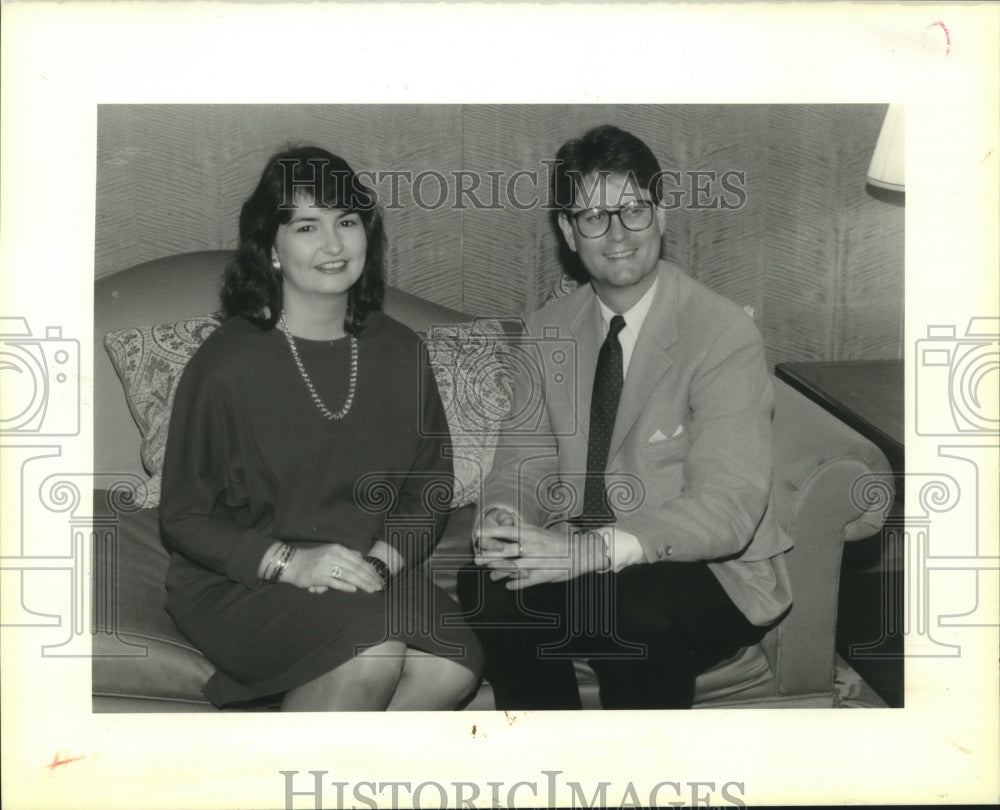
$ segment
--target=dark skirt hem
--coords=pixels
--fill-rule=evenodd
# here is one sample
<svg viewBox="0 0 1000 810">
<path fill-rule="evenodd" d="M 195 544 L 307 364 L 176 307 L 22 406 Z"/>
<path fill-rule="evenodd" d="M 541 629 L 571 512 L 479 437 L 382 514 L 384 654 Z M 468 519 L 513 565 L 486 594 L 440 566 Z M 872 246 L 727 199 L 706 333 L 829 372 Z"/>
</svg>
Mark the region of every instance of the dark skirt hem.
<svg viewBox="0 0 1000 810">
<path fill-rule="evenodd" d="M 279 702 L 286 692 L 299 687 L 332 671 L 350 659 L 343 659 L 336 647 L 329 645 L 320 648 L 313 654 L 301 659 L 289 669 L 270 678 L 250 684 L 245 684 L 218 669 L 201 690 L 215 706 L 221 708 L 237 704 L 268 699 Z M 467 669 L 477 678 L 481 677 L 484 665 L 483 656 L 477 640 L 468 630 L 472 641 L 465 644 L 466 656 L 443 654 L 440 645 L 432 643 L 433 639 L 414 637 L 400 637 L 385 640 L 401 641 L 409 648 L 413 648 L 454 661 Z"/>
<path fill-rule="evenodd" d="M 460 618 L 461 607 L 434 583 L 429 572 L 417 569 L 398 579 L 389 593 L 381 595 L 332 591 L 317 595 L 284 583 L 252 590 L 203 570 L 168 593 L 168 609 L 180 629 L 217 668 L 202 689 L 204 695 L 218 707 L 283 695 L 336 669 L 365 649 L 391 640 L 462 665 L 478 677 L 484 669 L 483 653 L 475 634 Z"/>
</svg>

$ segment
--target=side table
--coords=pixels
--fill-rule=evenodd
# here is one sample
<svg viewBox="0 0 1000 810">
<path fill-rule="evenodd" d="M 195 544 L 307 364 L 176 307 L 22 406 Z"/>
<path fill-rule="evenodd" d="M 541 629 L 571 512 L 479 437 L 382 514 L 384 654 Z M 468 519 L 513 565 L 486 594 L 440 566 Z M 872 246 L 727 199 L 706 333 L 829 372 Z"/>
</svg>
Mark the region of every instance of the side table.
<svg viewBox="0 0 1000 810">
<path fill-rule="evenodd" d="M 904 425 L 904 369 L 902 360 L 869 361 L 807 362 L 777 364 L 775 375 L 829 411 L 877 445 L 885 453 L 895 473 L 901 474 L 904 469 L 905 430 Z"/>
</svg>

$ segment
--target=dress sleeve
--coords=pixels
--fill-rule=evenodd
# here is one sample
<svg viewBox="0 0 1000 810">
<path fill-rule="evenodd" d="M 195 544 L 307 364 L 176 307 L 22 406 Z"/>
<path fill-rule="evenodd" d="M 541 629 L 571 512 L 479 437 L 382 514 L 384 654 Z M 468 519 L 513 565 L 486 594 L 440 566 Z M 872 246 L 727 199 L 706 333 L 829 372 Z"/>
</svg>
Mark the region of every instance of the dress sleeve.
<svg viewBox="0 0 1000 810">
<path fill-rule="evenodd" d="M 413 568 L 430 555 L 440 538 L 447 523 L 454 489 L 453 465 L 448 421 L 431 365 L 426 355 L 426 348 L 422 344 L 420 349 L 424 354 L 424 362 L 420 364 L 422 378 L 420 382 L 420 412 L 413 415 L 414 422 L 419 425 L 413 461 L 399 488 L 397 504 L 387 518 L 387 542 L 405 559 L 407 568 Z"/>
<path fill-rule="evenodd" d="M 221 375 L 204 361 L 199 349 L 184 371 L 174 400 L 164 462 L 160 515 L 161 532 L 168 547 L 206 568 L 250 588 L 255 588 L 260 561 L 274 539 L 255 528 L 248 497 L 235 402 Z"/>
</svg>

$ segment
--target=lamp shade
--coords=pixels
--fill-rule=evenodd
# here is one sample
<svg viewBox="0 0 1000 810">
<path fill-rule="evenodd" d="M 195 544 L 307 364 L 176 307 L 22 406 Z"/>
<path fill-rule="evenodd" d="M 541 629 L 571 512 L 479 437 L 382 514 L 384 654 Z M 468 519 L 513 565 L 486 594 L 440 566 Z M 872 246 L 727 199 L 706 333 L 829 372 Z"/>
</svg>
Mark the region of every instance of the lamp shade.
<svg viewBox="0 0 1000 810">
<path fill-rule="evenodd" d="M 867 182 L 874 186 L 895 191 L 904 191 L 905 165 L 905 106 L 901 104 L 890 104 L 887 111 L 868 171 Z"/>
</svg>

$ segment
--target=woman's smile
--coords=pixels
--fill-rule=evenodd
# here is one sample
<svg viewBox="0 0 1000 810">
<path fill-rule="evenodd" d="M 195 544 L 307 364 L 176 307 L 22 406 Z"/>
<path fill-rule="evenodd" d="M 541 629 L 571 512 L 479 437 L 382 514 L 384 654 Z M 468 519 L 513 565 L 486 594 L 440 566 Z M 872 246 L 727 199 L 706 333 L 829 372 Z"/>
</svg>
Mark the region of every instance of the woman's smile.
<svg viewBox="0 0 1000 810">
<path fill-rule="evenodd" d="M 367 243 L 364 227 L 358 213 L 336 208 L 318 208 L 307 204 L 298 205 L 288 223 L 280 225 L 275 238 L 272 256 L 282 271 L 283 294 L 286 308 L 292 308 L 314 296 L 345 296 L 362 273 L 366 261 Z"/>
<path fill-rule="evenodd" d="M 334 260 L 332 261 L 328 261 L 315 266 L 315 269 L 321 272 L 328 273 L 337 273 L 343 270 L 347 266 L 347 262 L 344 260 Z"/>
</svg>

